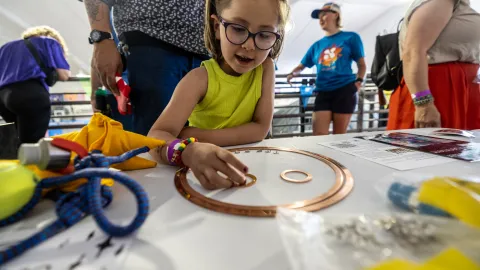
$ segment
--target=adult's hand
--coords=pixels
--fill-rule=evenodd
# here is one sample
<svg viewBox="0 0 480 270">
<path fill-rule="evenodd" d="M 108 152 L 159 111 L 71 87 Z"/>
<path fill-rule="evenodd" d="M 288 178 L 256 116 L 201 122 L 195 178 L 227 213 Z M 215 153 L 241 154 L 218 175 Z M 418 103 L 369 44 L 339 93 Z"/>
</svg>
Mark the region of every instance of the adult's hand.
<svg viewBox="0 0 480 270">
<path fill-rule="evenodd" d="M 102 112 L 100 110 L 96 108 L 96 102 L 95 98 L 91 99 L 90 101 L 92 108 L 93 113 L 95 113 Z"/>
<path fill-rule="evenodd" d="M 187 146 L 182 154 L 182 160 L 185 165 L 190 168 L 203 187 L 210 190 L 225 188 L 229 188 L 238 185 L 244 185 L 246 180 L 245 175 L 249 169 L 246 166 L 234 156 L 231 152 L 212 144 L 196 142 Z M 224 174 L 227 178 L 222 177 L 218 172 Z"/>
<path fill-rule="evenodd" d="M 360 90 L 362 86 L 362 82 L 355 82 L 355 85 L 357 89 L 357 91 L 361 91 Z"/>
<path fill-rule="evenodd" d="M 287 77 L 287 83 L 291 84 L 291 80 L 295 77 L 294 76 L 293 74 L 288 74 Z"/>
<path fill-rule="evenodd" d="M 121 57 L 119 53 L 113 40 L 104 40 L 96 44 L 95 42 L 92 62 L 92 66 L 100 79 L 103 85 L 115 95 L 119 95 L 119 91 L 116 85 L 115 77 L 117 72 L 120 73 L 122 72 L 123 68 Z"/>
<path fill-rule="evenodd" d="M 415 128 L 441 127 L 441 117 L 439 112 L 436 107 L 433 103 L 429 103 L 429 104 L 418 106 L 416 106 L 415 115 Z"/>
</svg>

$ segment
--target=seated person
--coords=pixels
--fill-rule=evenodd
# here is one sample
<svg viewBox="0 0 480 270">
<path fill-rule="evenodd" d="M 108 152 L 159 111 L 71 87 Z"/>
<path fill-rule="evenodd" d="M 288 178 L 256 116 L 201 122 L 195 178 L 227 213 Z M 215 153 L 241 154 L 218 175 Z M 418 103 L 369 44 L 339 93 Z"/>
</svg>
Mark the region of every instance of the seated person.
<svg viewBox="0 0 480 270">
<path fill-rule="evenodd" d="M 251 0 L 213 1 L 206 0 L 205 37 L 206 45 L 214 59 L 203 62 L 201 67 L 193 70 L 185 76 L 178 85 L 167 107 L 157 120 L 150 131 L 149 136 L 167 141 L 167 146 L 151 151 L 152 156 L 160 162 L 189 167 L 203 186 L 208 189 L 228 188 L 235 184 L 243 184 L 248 168 L 228 151 L 217 146 L 248 144 L 263 140 L 269 131 L 273 117 L 274 95 L 274 60 L 278 55 L 282 45 L 282 37 L 288 13 L 287 1 L 270 0 L 258 2 Z M 200 141 L 192 144 L 188 141 L 184 141 L 184 145 L 179 145 L 177 138 L 195 138 Z M 216 172 L 222 172 L 228 179 L 221 176 Z M 188 119 L 189 127 L 183 127 Z"/>
<path fill-rule="evenodd" d="M 9 42 L 0 47 L 0 88 L 0 116 L 7 122 L 14 122 L 16 125 L 20 143 L 34 143 L 44 137 L 48 129 L 50 118 L 51 107 L 50 103 L 49 88 L 45 80 L 46 76 L 25 43 L 23 39 L 28 39 L 38 52 L 39 57 L 43 64 L 48 69 L 55 69 L 58 75 L 58 80 L 67 81 L 70 76 L 70 67 L 66 60 L 67 48 L 64 40 L 56 30 L 46 26 L 38 26 L 26 30 L 22 35 L 22 39 Z"/>
</svg>

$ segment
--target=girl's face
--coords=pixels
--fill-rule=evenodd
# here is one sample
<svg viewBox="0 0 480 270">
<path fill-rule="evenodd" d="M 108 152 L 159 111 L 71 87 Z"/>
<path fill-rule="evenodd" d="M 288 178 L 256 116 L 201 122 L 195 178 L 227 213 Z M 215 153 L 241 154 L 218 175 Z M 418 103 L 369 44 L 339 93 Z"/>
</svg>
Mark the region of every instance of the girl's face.
<svg viewBox="0 0 480 270">
<path fill-rule="evenodd" d="M 215 21 L 215 32 L 216 38 L 220 40 L 222 56 L 224 60 L 220 65 L 227 74 L 237 76 L 252 70 L 264 62 L 278 38 L 277 30 L 279 18 L 278 9 L 278 0 L 232 0 L 230 6 L 221 12 L 220 16 L 212 15 L 212 17 Z"/>
<path fill-rule="evenodd" d="M 338 28 L 337 23 L 338 15 L 336 12 L 330 11 L 321 11 L 319 14 L 319 23 L 321 27 L 324 31 L 333 30 L 337 28 Z"/>
</svg>

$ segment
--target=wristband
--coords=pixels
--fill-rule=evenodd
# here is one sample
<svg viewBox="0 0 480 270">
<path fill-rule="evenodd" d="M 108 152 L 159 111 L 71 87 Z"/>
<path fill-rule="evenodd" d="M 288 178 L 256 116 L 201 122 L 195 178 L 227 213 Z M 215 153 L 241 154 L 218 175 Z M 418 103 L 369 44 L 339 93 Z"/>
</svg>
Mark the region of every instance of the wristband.
<svg viewBox="0 0 480 270">
<path fill-rule="evenodd" d="M 357 78 L 355 81 L 355 82 L 359 82 L 363 83 L 365 81 L 361 78 Z"/>
<path fill-rule="evenodd" d="M 170 148 L 173 148 L 173 153 L 172 155 L 168 157 L 168 160 L 171 165 L 174 165 L 183 167 L 185 166 L 183 163 L 182 158 L 182 154 L 186 147 L 188 145 L 198 141 L 198 140 L 192 137 L 178 142 L 173 143 L 169 146 L 168 152 L 170 152 Z M 169 147 L 172 145 L 173 145 L 173 147 Z"/>
<path fill-rule="evenodd" d="M 181 142 L 181 140 L 180 139 L 176 139 L 169 144 L 167 148 L 167 160 L 171 165 L 175 165 L 170 162 L 172 159 L 174 153 L 174 149 L 175 145 Z"/>
<path fill-rule="evenodd" d="M 414 100 L 418 98 L 421 98 L 426 96 L 431 95 L 431 91 L 429 90 L 423 90 L 425 91 L 418 92 L 414 94 L 411 94 L 412 99 L 414 99 Z"/>
</svg>

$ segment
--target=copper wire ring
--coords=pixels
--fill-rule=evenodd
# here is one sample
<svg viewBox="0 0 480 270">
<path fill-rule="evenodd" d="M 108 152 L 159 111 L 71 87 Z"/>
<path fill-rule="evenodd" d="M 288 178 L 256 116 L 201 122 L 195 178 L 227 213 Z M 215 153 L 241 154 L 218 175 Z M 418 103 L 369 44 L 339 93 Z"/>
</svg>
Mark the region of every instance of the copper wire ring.
<svg viewBox="0 0 480 270">
<path fill-rule="evenodd" d="M 242 151 L 251 151 L 270 150 L 295 153 L 311 157 L 320 161 L 328 165 L 334 172 L 336 177 L 334 185 L 325 193 L 311 199 L 294 202 L 290 204 L 282 205 L 256 206 L 241 205 L 223 202 L 207 197 L 197 191 L 191 187 L 186 176 L 188 171 L 186 168 L 178 170 L 175 175 L 175 184 L 176 188 L 181 195 L 188 200 L 197 205 L 218 212 L 236 215 L 260 217 L 274 217 L 276 214 L 276 208 L 281 207 L 306 211 L 317 211 L 337 203 L 342 200 L 352 191 L 354 184 L 353 178 L 349 170 L 336 161 L 328 157 L 318 154 L 301 150 L 275 147 L 245 147 L 241 148 L 228 149 L 233 152 Z"/>
<path fill-rule="evenodd" d="M 313 178 L 311 174 L 303 171 L 297 170 L 285 170 L 280 175 L 282 179 L 288 182 L 297 183 L 305 183 L 311 181 Z M 287 176 L 285 175 L 289 173 L 300 173 L 305 175 L 306 177 L 306 178 L 299 180 L 287 177 Z"/>
<path fill-rule="evenodd" d="M 232 181 L 233 185 L 232 187 L 244 188 L 253 186 L 256 182 L 257 181 L 257 177 L 251 174 L 246 174 L 245 176 L 251 179 L 251 181 L 248 181 L 246 180 L 245 184 L 241 185 L 237 183 Z"/>
</svg>

